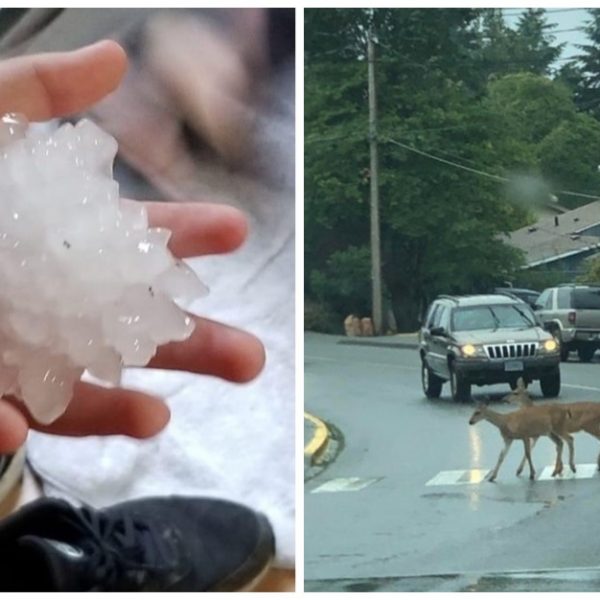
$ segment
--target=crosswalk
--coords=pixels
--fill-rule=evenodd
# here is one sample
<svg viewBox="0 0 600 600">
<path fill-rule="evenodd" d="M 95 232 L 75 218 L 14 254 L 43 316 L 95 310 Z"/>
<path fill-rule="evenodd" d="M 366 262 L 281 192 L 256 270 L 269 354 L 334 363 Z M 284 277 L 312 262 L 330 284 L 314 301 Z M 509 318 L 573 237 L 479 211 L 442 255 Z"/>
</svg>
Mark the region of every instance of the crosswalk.
<svg viewBox="0 0 600 600">
<path fill-rule="evenodd" d="M 426 482 L 426 486 L 463 485 L 481 484 L 492 470 L 472 469 L 462 470 L 452 470 L 442 471 Z M 569 467 L 566 464 L 562 476 L 552 477 L 554 466 L 546 466 L 536 478 L 536 481 L 579 480 L 585 479 L 600 478 L 597 464 L 578 464 L 576 467 L 576 473 L 572 473 Z M 528 481 L 528 471 L 526 467 L 525 473 L 520 478 Z M 502 471 L 499 476 L 502 477 Z"/>
<path fill-rule="evenodd" d="M 359 491 L 375 483 L 381 479 L 381 477 L 373 478 L 344 477 L 329 480 L 325 482 L 311 491 L 310 494 L 325 493 L 350 492 Z"/>
<path fill-rule="evenodd" d="M 474 485 L 485 483 L 487 477 L 490 473 L 491 469 L 461 469 L 459 470 L 446 470 L 440 472 L 426 482 L 425 486 L 441 486 Z M 383 477 L 373 477 L 369 478 L 359 477 L 338 477 L 324 482 L 310 491 L 310 494 L 352 492 L 358 492 L 380 481 Z M 567 464 L 561 476 L 552 477 L 553 465 L 545 467 L 536 477 L 536 481 L 540 482 L 547 481 L 564 481 L 573 480 L 600 479 L 600 475 L 597 464 L 577 464 L 576 473 L 572 473 Z M 529 481 L 527 467 L 521 477 L 517 479 L 511 471 L 501 472 L 497 481 L 506 482 L 513 481 L 517 483 L 521 481 Z"/>
</svg>

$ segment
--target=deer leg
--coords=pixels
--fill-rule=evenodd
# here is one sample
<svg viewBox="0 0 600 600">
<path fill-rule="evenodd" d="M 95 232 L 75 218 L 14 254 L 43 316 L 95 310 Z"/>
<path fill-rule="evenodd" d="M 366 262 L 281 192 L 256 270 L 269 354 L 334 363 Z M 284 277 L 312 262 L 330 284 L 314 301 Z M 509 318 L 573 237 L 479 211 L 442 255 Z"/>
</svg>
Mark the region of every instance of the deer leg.
<svg viewBox="0 0 600 600">
<path fill-rule="evenodd" d="M 512 439 L 504 439 L 505 447 L 501 451 L 497 463 L 488 480 L 492 482 L 495 480 L 498 473 L 500 467 L 513 441 Z"/>
<path fill-rule="evenodd" d="M 530 480 L 535 480 L 535 472 L 532 461 L 531 456 L 531 443 L 530 438 L 524 438 L 523 441 L 525 451 L 525 455 L 529 465 L 530 475 Z"/>
<path fill-rule="evenodd" d="M 576 466 L 574 460 L 574 440 L 573 436 L 565 432 L 560 436 L 567 441 L 569 452 L 569 465 L 572 472 L 576 474 Z"/>
<path fill-rule="evenodd" d="M 549 435 L 555 444 L 557 448 L 557 454 L 555 466 L 554 470 L 551 477 L 562 474 L 563 470 L 562 455 L 563 442 L 561 438 L 552 432 Z"/>
<path fill-rule="evenodd" d="M 600 441 L 600 437 L 599 433 L 595 430 L 597 427 L 595 429 L 590 427 L 584 427 L 583 430 L 587 433 L 591 435 Z M 600 453 L 597 460 L 598 468 L 599 472 L 600 470 Z"/>
<path fill-rule="evenodd" d="M 516 476 L 520 476 L 524 468 L 527 458 L 525 452 L 516 472 Z M 532 450 L 536 443 L 539 438 L 537 436 L 532 438 L 531 439 L 531 448 Z"/>
</svg>

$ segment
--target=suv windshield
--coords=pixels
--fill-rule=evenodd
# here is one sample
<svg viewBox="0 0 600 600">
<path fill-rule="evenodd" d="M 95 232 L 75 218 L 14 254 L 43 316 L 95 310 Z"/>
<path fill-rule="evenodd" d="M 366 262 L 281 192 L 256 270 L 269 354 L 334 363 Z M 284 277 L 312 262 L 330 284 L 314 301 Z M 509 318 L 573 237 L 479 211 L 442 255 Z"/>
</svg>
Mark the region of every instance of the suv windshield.
<svg viewBox="0 0 600 600">
<path fill-rule="evenodd" d="M 575 309 L 600 309 L 600 288 L 586 288 L 584 289 L 574 289 L 572 292 L 572 307 Z"/>
<path fill-rule="evenodd" d="M 457 308 L 453 311 L 452 320 L 452 327 L 453 331 L 468 331 L 486 329 L 518 328 L 535 326 L 535 319 L 525 304 L 518 306 L 517 305 L 503 305 L 477 306 Z"/>
</svg>

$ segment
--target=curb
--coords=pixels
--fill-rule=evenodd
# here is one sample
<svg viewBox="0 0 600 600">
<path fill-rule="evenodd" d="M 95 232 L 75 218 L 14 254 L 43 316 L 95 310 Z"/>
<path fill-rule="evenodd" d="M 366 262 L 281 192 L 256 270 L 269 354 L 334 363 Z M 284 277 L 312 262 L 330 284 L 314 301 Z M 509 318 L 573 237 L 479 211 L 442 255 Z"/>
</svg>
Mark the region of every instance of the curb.
<svg viewBox="0 0 600 600">
<path fill-rule="evenodd" d="M 329 438 L 329 430 L 323 421 L 317 417 L 307 412 L 304 412 L 304 418 L 312 423 L 315 427 L 315 431 L 311 440 L 304 446 L 304 456 L 305 466 L 312 466 L 318 464 L 323 453 L 327 445 Z"/>
</svg>

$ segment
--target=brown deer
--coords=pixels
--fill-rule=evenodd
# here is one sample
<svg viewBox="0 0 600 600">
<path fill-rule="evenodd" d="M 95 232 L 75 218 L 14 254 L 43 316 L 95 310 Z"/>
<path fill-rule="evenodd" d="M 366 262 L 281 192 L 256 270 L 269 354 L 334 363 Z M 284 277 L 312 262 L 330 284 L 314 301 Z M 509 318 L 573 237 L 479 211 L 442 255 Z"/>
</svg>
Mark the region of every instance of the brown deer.
<svg viewBox="0 0 600 600">
<path fill-rule="evenodd" d="M 539 410 L 545 407 L 525 406 L 511 413 L 500 413 L 492 410 L 483 403 L 478 403 L 477 407 L 470 419 L 468 424 L 473 425 L 482 420 L 486 420 L 498 428 L 503 438 L 505 446 L 501 451 L 496 465 L 489 478 L 490 483 L 496 479 L 499 469 L 513 441 L 519 439 L 523 441 L 526 459 L 529 465 L 531 481 L 535 479 L 535 471 L 531 458 L 531 438 L 536 439 L 542 436 L 549 436 L 557 447 L 557 457 L 553 476 L 561 474 L 563 470 L 562 455 L 563 442 L 562 438 L 566 436 L 566 430 L 565 423 L 568 417 L 568 411 L 561 408 L 555 411 Z"/>
<path fill-rule="evenodd" d="M 568 410 L 570 415 L 566 422 L 566 429 L 569 434 L 583 431 L 600 440 L 600 403 L 592 402 L 586 402 L 564 403 L 559 404 L 555 403 L 538 406 L 541 408 L 547 408 L 559 406 Z M 511 393 L 504 397 L 504 401 L 525 407 L 529 407 L 533 405 L 532 399 L 524 384 L 523 380 L 520 377 L 517 383 L 517 387 Z M 518 473 L 520 473 L 524 467 L 526 457 L 524 457 L 520 465 Z M 571 469 L 575 472 L 574 459 L 571 455 L 570 460 Z M 600 471 L 600 453 L 597 459 L 598 470 Z"/>
</svg>

